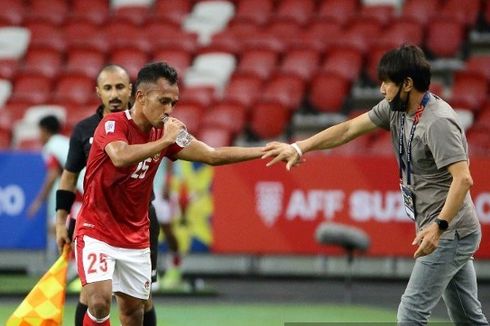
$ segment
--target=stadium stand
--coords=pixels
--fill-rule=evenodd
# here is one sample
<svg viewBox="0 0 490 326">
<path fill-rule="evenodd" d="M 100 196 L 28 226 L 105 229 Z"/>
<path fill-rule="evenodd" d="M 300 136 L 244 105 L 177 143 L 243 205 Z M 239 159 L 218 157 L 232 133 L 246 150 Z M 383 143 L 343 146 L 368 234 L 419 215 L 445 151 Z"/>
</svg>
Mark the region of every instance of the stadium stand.
<svg viewBox="0 0 490 326">
<path fill-rule="evenodd" d="M 366 110 L 380 99 L 376 70 L 379 59 L 386 50 L 406 42 L 418 44 L 425 50 L 433 64 L 433 83 L 430 89 L 454 105 L 468 129 L 468 139 L 481 147 L 485 144 L 481 119 L 488 119 L 490 71 L 490 2 L 477 0 L 408 0 L 386 1 L 351 0 L 215 0 L 143 1 L 123 0 L 101 1 L 97 0 L 43 1 L 4 0 L 0 4 L 0 34 L 9 36 L 0 38 L 0 77 L 11 85 L 10 91 L 1 93 L 0 104 L 5 117 L 0 128 L 0 143 L 2 147 L 17 146 L 31 148 L 34 144 L 18 142 L 5 127 L 21 120 L 28 106 L 58 103 L 67 108 L 66 129 L 70 129 L 76 120 L 93 111 L 89 103 L 94 103 L 94 77 L 103 64 L 114 63 L 126 66 L 133 80 L 141 66 L 148 61 L 167 60 L 178 69 L 181 79 L 180 103 L 177 110 L 192 131 L 218 141 L 264 140 L 273 137 L 295 137 L 295 127 L 303 132 L 306 127 L 291 121 L 316 121 L 316 128 L 323 128 L 358 110 Z M 375 137 L 369 141 L 369 148 L 382 148 L 387 140 Z M 343 150 L 347 154 L 366 144 L 353 145 Z M 217 114 L 233 120 L 229 124 Z"/>
</svg>

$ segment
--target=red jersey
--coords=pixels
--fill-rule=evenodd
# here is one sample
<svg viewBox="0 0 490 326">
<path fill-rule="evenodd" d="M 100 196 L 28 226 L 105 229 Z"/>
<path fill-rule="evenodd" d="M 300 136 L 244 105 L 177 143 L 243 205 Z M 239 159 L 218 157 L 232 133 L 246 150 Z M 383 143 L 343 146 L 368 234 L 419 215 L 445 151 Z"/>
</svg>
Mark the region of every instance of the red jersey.
<svg viewBox="0 0 490 326">
<path fill-rule="evenodd" d="M 181 148 L 174 144 L 165 149 L 158 155 L 151 157 L 131 166 L 118 168 L 114 166 L 110 158 L 105 151 L 105 147 L 110 143 L 116 141 L 124 141 L 130 145 L 137 144 L 142 144 L 159 139 L 163 134 L 163 129 L 152 128 L 150 132 L 146 133 L 140 130 L 132 119 L 129 111 L 125 111 L 106 115 L 101 121 L 95 131 L 92 146 L 89 154 L 84 184 L 84 190 L 83 203 L 76 224 L 75 236 L 87 235 L 116 247 L 140 249 L 149 247 L 149 226 L 148 207 L 152 194 L 153 180 L 163 155 L 172 158 Z"/>
</svg>

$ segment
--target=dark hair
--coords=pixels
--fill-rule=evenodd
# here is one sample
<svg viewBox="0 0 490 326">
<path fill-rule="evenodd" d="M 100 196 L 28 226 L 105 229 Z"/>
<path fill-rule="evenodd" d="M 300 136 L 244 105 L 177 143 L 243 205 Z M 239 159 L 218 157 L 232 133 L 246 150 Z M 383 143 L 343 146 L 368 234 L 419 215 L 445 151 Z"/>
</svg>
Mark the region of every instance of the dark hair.
<svg viewBox="0 0 490 326">
<path fill-rule="evenodd" d="M 178 79 L 178 74 L 176 70 L 165 62 L 153 62 L 145 65 L 138 73 L 135 87 L 137 91 L 141 84 L 148 83 L 156 83 L 160 78 L 164 78 L 172 85 L 176 84 Z"/>
<path fill-rule="evenodd" d="M 59 133 L 61 129 L 61 125 L 57 117 L 53 115 L 49 115 L 42 118 L 41 118 L 38 124 L 40 128 L 42 128 L 46 130 L 51 134 L 55 134 Z"/>
<path fill-rule="evenodd" d="M 115 64 L 108 64 L 102 67 L 97 75 L 96 81 L 97 85 L 99 85 L 99 81 L 100 75 L 104 72 L 109 71 L 113 71 L 122 70 L 127 76 L 129 83 L 130 81 L 130 79 L 128 71 L 123 67 L 119 65 Z"/>
<path fill-rule="evenodd" d="M 409 77 L 413 80 L 414 88 L 421 92 L 426 92 L 429 88 L 431 76 L 431 69 L 430 65 L 421 49 L 414 45 L 404 44 L 398 48 L 393 49 L 385 53 L 382 57 L 378 65 L 377 71 L 379 81 L 386 81 L 388 80 L 393 82 L 397 85 L 400 85 L 405 79 Z"/>
</svg>

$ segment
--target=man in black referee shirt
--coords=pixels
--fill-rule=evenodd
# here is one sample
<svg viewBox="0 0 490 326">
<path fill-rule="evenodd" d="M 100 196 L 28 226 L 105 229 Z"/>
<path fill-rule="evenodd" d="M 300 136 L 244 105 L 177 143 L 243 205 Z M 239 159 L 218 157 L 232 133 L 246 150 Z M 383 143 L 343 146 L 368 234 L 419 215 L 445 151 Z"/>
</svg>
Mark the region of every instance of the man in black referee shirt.
<svg viewBox="0 0 490 326">
<path fill-rule="evenodd" d="M 61 178 L 56 198 L 56 238 L 58 246 L 62 248 L 64 244 L 71 241 L 75 224 L 76 213 L 70 215 L 69 228 L 66 227 L 66 220 L 71 211 L 75 198 L 75 194 L 80 173 L 86 165 L 93 138 L 94 131 L 101 120 L 106 114 L 128 109 L 132 88 L 128 72 L 123 67 L 116 65 L 107 65 L 98 73 L 96 91 L 102 102 L 93 115 L 81 121 L 75 126 L 70 139 L 70 146 L 65 166 Z M 156 271 L 157 265 L 159 225 L 156 217 L 154 208 L 150 203 L 149 207 L 150 223 L 150 238 L 152 273 L 152 281 L 156 282 Z M 87 300 L 82 287 L 76 310 L 75 317 L 75 326 L 82 326 L 85 313 L 87 309 Z M 151 296 L 145 305 L 144 326 L 156 326 L 156 316 Z"/>
</svg>

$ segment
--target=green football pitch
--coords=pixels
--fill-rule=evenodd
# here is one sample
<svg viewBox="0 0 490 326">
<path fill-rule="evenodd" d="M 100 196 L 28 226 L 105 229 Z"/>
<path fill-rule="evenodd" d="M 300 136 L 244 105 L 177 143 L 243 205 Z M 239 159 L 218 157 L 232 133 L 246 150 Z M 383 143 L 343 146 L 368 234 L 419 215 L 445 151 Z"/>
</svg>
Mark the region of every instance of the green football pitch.
<svg viewBox="0 0 490 326">
<path fill-rule="evenodd" d="M 158 322 L 159 326 L 283 326 L 301 326 L 370 325 L 394 325 L 396 318 L 396 310 L 375 306 L 376 302 L 372 302 L 372 306 L 362 305 L 335 305 L 324 302 L 310 303 L 283 303 L 261 301 L 257 303 L 249 302 L 233 302 L 230 298 L 213 302 L 206 302 L 206 298 L 186 301 L 184 297 L 173 303 L 171 297 L 163 299 L 154 298 Z M 39 278 L 16 275 L 0 275 L 0 325 L 5 325 L 6 321 L 23 299 L 24 295 L 19 295 L 30 291 Z M 64 311 L 64 325 L 69 326 L 73 325 L 76 300 L 76 296 L 72 296 L 67 299 Z M 111 325 L 120 325 L 117 312 L 117 306 L 113 304 L 111 314 Z M 432 325 L 439 325 L 446 324 L 443 320 L 432 318 Z"/>
<path fill-rule="evenodd" d="M 243 326 L 247 325 L 264 326 L 283 325 L 287 322 L 296 323 L 317 322 L 315 323 L 330 322 L 393 322 L 395 316 L 393 312 L 373 308 L 357 306 L 331 306 L 316 304 L 317 305 L 279 304 L 204 304 L 156 305 L 158 325 L 179 326 L 193 326 L 198 325 L 203 326 L 212 325 Z M 15 304 L 0 306 L 0 325 L 4 325 L 8 317 L 16 308 Z M 64 325 L 72 325 L 75 308 L 74 303 L 66 304 L 64 316 Z M 117 307 L 114 307 L 111 319 L 112 325 L 119 325 L 117 314 Z"/>
<path fill-rule="evenodd" d="M 363 306 L 312 304 L 305 305 L 299 304 L 274 304 L 270 303 L 252 304 L 226 304 L 222 303 L 210 304 L 176 304 L 160 304 L 156 303 L 158 326 L 219 326 L 223 325 L 230 326 L 303 326 L 366 325 L 394 325 L 395 312 L 378 308 Z M 5 325 L 6 320 L 15 309 L 17 305 L 9 303 L 0 305 L 0 325 Z M 64 325 L 73 325 L 75 303 L 69 303 L 65 306 L 64 319 Z M 113 307 L 111 318 L 111 325 L 119 325 L 117 314 L 117 307 Z M 442 320 L 433 320 L 431 324 L 443 325 Z"/>
</svg>

